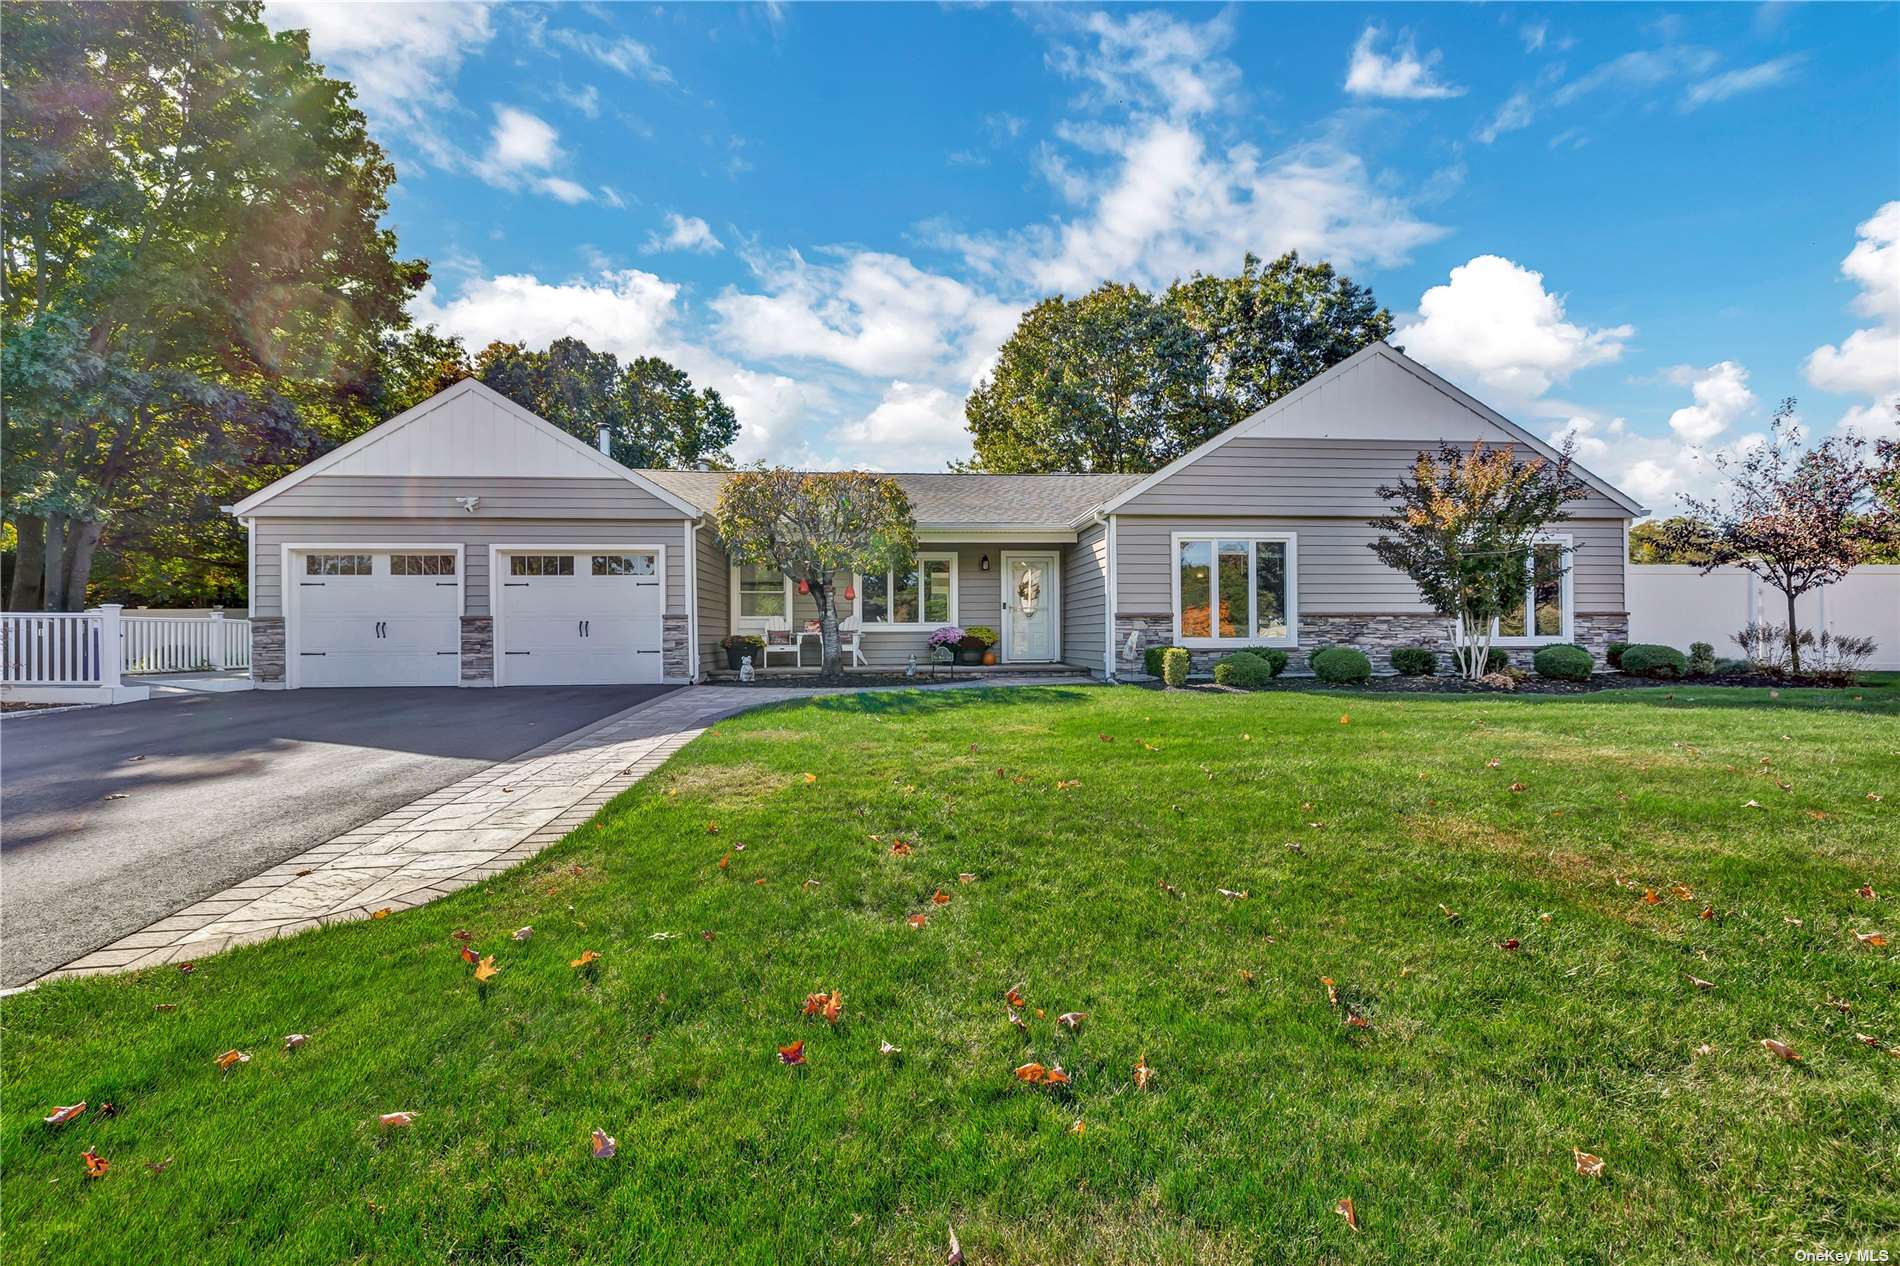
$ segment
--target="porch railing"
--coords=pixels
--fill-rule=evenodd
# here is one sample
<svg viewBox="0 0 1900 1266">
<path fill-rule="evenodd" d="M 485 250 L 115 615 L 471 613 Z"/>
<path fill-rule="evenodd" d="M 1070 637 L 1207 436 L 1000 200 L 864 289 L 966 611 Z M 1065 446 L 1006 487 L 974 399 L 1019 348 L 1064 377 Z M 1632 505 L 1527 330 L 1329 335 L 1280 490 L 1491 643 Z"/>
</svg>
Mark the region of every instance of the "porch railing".
<svg viewBox="0 0 1900 1266">
<path fill-rule="evenodd" d="M 216 610 L 207 617 L 125 617 L 119 604 L 108 604 L 84 613 L 0 612 L 0 683 L 25 686 L 121 686 L 123 673 L 183 672 L 249 668 L 251 653 L 251 626 L 249 620 L 227 620 Z"/>
<path fill-rule="evenodd" d="M 250 667 L 251 622 L 227 619 L 216 610 L 207 617 L 160 617 L 127 615 L 122 617 L 123 671 L 134 673 L 185 672 Z"/>
</svg>

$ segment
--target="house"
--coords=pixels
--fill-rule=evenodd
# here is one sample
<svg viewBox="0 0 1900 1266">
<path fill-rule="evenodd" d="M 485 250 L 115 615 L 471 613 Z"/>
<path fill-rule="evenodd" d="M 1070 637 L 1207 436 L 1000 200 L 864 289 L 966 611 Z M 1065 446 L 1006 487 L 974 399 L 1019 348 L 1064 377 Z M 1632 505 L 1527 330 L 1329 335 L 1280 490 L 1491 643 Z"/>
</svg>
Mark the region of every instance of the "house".
<svg viewBox="0 0 1900 1266">
<path fill-rule="evenodd" d="M 811 603 L 784 577 L 731 566 L 712 525 L 723 472 L 630 470 L 473 380 L 461 382 L 229 508 L 248 528 L 254 678 L 261 688 L 378 685 L 534 685 L 701 680 L 723 662 L 718 643 L 728 633 L 802 627 Z M 900 668 L 941 624 L 997 627 L 1003 663 L 1069 664 L 1101 676 L 1140 674 L 1143 648 L 1160 642 L 1190 647 L 1197 672 L 1232 646 L 1285 646 L 1297 672 L 1315 647 L 1338 642 L 1365 648 L 1381 669 L 1394 646 L 1447 644 L 1447 623 L 1425 607 L 1409 578 L 1386 567 L 1366 548 L 1383 505 L 1375 489 L 1400 477 L 1423 447 L 1477 441 L 1551 454 L 1536 437 L 1388 345 L 1374 344 L 1152 475 L 898 475 L 917 518 L 920 555 L 904 573 L 849 578 L 851 614 L 868 667 Z M 1499 643 L 1524 657 L 1539 644 L 1573 640 L 1597 652 L 1628 634 L 1626 529 L 1645 509 L 1600 478 L 1579 471 L 1590 491 L 1539 552 L 1524 613 L 1504 620 Z"/>
</svg>

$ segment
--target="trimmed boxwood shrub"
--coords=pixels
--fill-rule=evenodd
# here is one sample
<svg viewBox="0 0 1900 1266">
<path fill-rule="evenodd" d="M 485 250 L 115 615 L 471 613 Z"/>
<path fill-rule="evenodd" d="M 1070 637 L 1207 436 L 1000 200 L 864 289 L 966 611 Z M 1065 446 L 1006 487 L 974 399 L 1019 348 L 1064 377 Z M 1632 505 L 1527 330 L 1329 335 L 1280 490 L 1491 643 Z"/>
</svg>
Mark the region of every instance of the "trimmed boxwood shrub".
<svg viewBox="0 0 1900 1266">
<path fill-rule="evenodd" d="M 1566 644 L 1555 644 L 1539 649 L 1533 657 L 1534 670 L 1542 677 L 1564 680 L 1583 681 L 1589 679 L 1594 665 L 1594 657 L 1586 650 L 1578 646 Z"/>
<path fill-rule="evenodd" d="M 1263 660 L 1270 669 L 1270 675 L 1276 677 L 1282 673 L 1290 660 L 1286 651 L 1276 647 L 1257 646 L 1243 648 L 1233 653 L 1251 655 Z"/>
<path fill-rule="evenodd" d="M 1437 656 L 1436 651 L 1423 647 L 1399 647 L 1390 652 L 1390 660 L 1393 668 L 1398 674 L 1406 676 L 1432 676 L 1436 670 Z"/>
<path fill-rule="evenodd" d="M 1623 666 L 1621 662 L 1623 653 L 1632 645 L 1625 641 L 1612 641 L 1606 645 L 1606 659 L 1613 668 L 1621 670 Z"/>
<path fill-rule="evenodd" d="M 1166 686 L 1179 687 L 1183 685 L 1187 678 L 1191 662 L 1189 652 L 1183 647 L 1165 647 L 1160 656 L 1160 675 Z"/>
<path fill-rule="evenodd" d="M 1351 647 L 1333 646 L 1317 652 L 1311 658 L 1311 667 L 1317 678 L 1330 683 L 1360 683 L 1368 680 L 1371 674 L 1371 660 L 1362 652 Z"/>
<path fill-rule="evenodd" d="M 1487 651 L 1484 663 L 1484 673 L 1488 675 L 1504 672 L 1510 665 L 1509 653 L 1494 646 Z M 1453 661 L 1463 673 L 1466 656 L 1465 650 L 1453 650 Z"/>
<path fill-rule="evenodd" d="M 1274 675 L 1273 669 L 1264 656 L 1248 651 L 1238 651 L 1224 657 L 1216 663 L 1213 672 L 1214 681 L 1218 685 L 1241 689 L 1259 689 L 1268 684 Z"/>
<path fill-rule="evenodd" d="M 1672 647 L 1654 644 L 1633 644 L 1623 651 L 1621 658 L 1621 671 L 1637 675 L 1659 678 L 1681 678 L 1687 670 L 1687 660 L 1681 652 Z"/>
<path fill-rule="evenodd" d="M 1162 655 L 1169 647 L 1163 644 L 1147 646 L 1143 653 L 1144 670 L 1149 676 L 1158 678 L 1162 676 Z"/>
</svg>

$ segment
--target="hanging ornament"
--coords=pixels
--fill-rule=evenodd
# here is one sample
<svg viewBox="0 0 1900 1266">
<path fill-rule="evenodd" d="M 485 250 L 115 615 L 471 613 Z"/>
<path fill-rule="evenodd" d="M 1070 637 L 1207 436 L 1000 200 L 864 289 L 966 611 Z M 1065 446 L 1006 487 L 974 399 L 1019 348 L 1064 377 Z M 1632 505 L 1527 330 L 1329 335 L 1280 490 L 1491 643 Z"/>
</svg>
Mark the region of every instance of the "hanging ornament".
<svg viewBox="0 0 1900 1266">
<path fill-rule="evenodd" d="M 802 595 L 810 593 L 810 584 L 807 579 L 801 578 L 798 582 L 797 586 L 798 592 Z"/>
<path fill-rule="evenodd" d="M 852 586 L 848 584 L 844 590 L 843 595 L 847 602 L 852 602 L 856 600 L 856 589 Z"/>
</svg>

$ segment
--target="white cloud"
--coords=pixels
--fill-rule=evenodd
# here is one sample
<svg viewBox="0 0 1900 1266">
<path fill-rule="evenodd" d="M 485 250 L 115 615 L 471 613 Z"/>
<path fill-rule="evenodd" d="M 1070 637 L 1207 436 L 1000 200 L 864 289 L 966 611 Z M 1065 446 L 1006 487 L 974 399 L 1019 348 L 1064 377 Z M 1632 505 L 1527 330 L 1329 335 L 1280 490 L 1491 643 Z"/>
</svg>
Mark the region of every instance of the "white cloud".
<svg viewBox="0 0 1900 1266">
<path fill-rule="evenodd" d="M 934 378 L 949 385 L 968 386 L 1013 327 L 1020 309 L 943 274 L 926 272 L 904 257 L 869 251 L 843 252 L 838 265 L 813 264 L 794 251 L 777 258 L 753 261 L 764 293 L 727 289 L 711 305 L 719 317 L 721 342 L 745 356 L 766 361 L 805 360 L 824 362 L 871 377 Z"/>
<path fill-rule="evenodd" d="M 950 460 L 967 459 L 972 453 L 963 412 L 963 396 L 940 387 L 898 380 L 892 381 L 875 407 L 862 419 L 836 428 L 830 433 L 837 450 L 855 463 L 883 470 L 940 470 Z"/>
<path fill-rule="evenodd" d="M 1727 71 L 1692 84 L 1685 93 L 1683 104 L 1684 110 L 1693 110 L 1703 105 L 1724 101 L 1735 96 L 1786 82 L 1803 59 L 1800 55 L 1789 55 L 1747 67 Z"/>
<path fill-rule="evenodd" d="M 558 28 L 548 34 L 550 39 L 579 52 L 606 67 L 629 77 L 643 79 L 659 85 L 670 85 L 675 82 L 671 72 L 657 61 L 647 46 L 629 37 L 610 38 L 597 34 Z"/>
<path fill-rule="evenodd" d="M 522 343 L 539 348 L 560 337 L 578 337 L 596 349 L 627 356 L 651 354 L 673 321 L 680 287 L 643 270 L 605 270 L 592 279 L 549 284 L 528 273 L 471 278 L 454 299 L 442 300 L 431 284 L 410 306 L 416 320 L 462 336 L 473 349 L 496 340 Z"/>
<path fill-rule="evenodd" d="M 1520 27 L 1519 34 L 1526 52 L 1538 52 L 1544 47 L 1548 34 L 1548 23 L 1541 22 L 1527 23 Z"/>
<path fill-rule="evenodd" d="M 1375 25 L 1367 25 L 1353 49 L 1344 86 L 1346 91 L 1357 96 L 1415 100 L 1453 98 L 1464 94 L 1465 88 L 1442 82 L 1434 77 L 1442 54 L 1435 49 L 1421 58 L 1409 33 L 1401 32 L 1389 57 L 1375 47 L 1384 33 Z"/>
<path fill-rule="evenodd" d="M 589 201 L 593 195 L 585 187 L 574 181 L 561 177 L 550 176 L 542 178 L 535 182 L 535 187 L 564 203 L 571 204 Z"/>
<path fill-rule="evenodd" d="M 1841 273 L 1860 288 L 1850 307 L 1857 313 L 1876 319 L 1874 325 L 1854 331 L 1838 345 L 1822 345 L 1809 356 L 1803 368 L 1810 383 L 1825 391 L 1873 397 L 1873 403 L 1851 409 L 1841 424 L 1859 429 L 1885 423 L 1886 402 L 1900 391 L 1900 199 L 1885 204 L 1857 228 L 1857 243 L 1841 263 Z"/>
<path fill-rule="evenodd" d="M 1475 139 L 1485 144 L 1492 144 L 1500 135 L 1528 127 L 1535 117 L 1535 109 L 1529 92 L 1520 90 L 1507 99 L 1493 116 L 1474 133 Z"/>
<path fill-rule="evenodd" d="M 476 172 L 487 182 L 503 189 L 533 188 L 568 204 L 590 201 L 593 196 L 584 185 L 550 170 L 566 163 L 567 154 L 561 147 L 557 130 L 537 116 L 514 107 L 497 105 L 489 148 L 475 165 Z"/>
<path fill-rule="evenodd" d="M 643 249 L 647 254 L 668 251 L 684 251 L 707 254 L 716 253 L 725 248 L 704 219 L 669 212 L 666 216 L 667 231 L 663 234 L 656 231 L 650 232 Z"/>
<path fill-rule="evenodd" d="M 573 89 L 561 83 L 555 90 L 556 96 L 578 112 L 590 119 L 597 119 L 600 114 L 600 96 L 598 88 L 593 85 L 585 85 L 579 89 Z"/>
<path fill-rule="evenodd" d="M 1562 299 L 1544 289 L 1542 275 L 1496 255 L 1483 255 L 1451 270 L 1448 283 L 1428 289 L 1420 299 L 1418 315 L 1395 332 L 1394 339 L 1412 355 L 1450 377 L 1474 382 L 1509 403 L 1531 402 L 1582 368 L 1617 360 L 1635 329 L 1628 325 L 1592 329 L 1567 320 Z"/>
<path fill-rule="evenodd" d="M 439 167 L 458 166 L 461 157 L 439 128 L 442 118 L 458 109 L 452 89 L 465 57 L 485 46 L 493 37 L 492 4 L 485 1 L 448 5 L 390 3 L 340 4 L 325 0 L 273 0 L 264 8 L 263 19 L 272 30 L 302 29 L 308 31 L 311 54 L 335 76 L 349 80 L 381 143 L 397 149 L 412 144 L 424 159 Z"/>
<path fill-rule="evenodd" d="M 1669 429 L 1689 444 L 1705 444 L 1726 430 L 1755 406 L 1755 393 L 1748 389 L 1748 371 L 1730 359 L 1702 370 L 1689 369 L 1690 391 L 1695 397 L 1695 403 L 1681 408 L 1669 415 Z"/>
<path fill-rule="evenodd" d="M 1241 73 L 1231 61 L 1218 55 L 1232 43 L 1235 22 L 1229 10 L 1198 26 L 1159 11 L 1137 12 L 1120 19 L 1111 12 L 1097 11 L 1075 20 L 1060 8 L 1045 15 L 1062 30 L 1093 42 L 1058 43 L 1048 52 L 1047 63 L 1063 75 L 1093 87 L 1088 104 L 1159 110 L 1176 117 L 1207 113 L 1235 100 Z"/>
<path fill-rule="evenodd" d="M 1671 44 L 1655 49 L 1635 50 L 1621 55 L 1555 90 L 1551 99 L 1557 106 L 1564 106 L 1600 89 L 1615 88 L 1633 92 L 1656 87 L 1673 79 L 1708 74 L 1720 58 L 1711 49 Z"/>
</svg>

